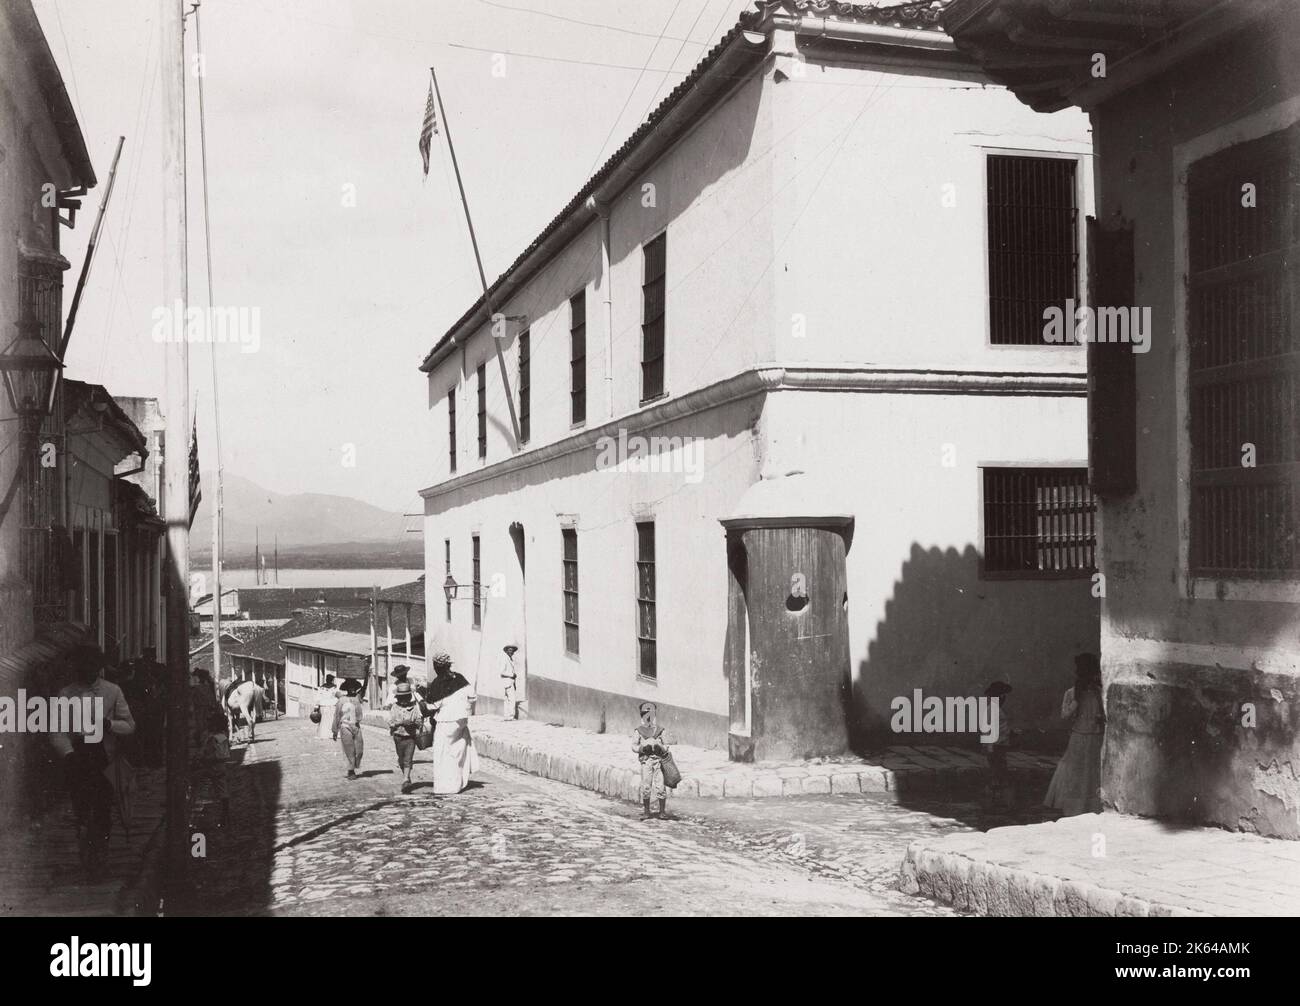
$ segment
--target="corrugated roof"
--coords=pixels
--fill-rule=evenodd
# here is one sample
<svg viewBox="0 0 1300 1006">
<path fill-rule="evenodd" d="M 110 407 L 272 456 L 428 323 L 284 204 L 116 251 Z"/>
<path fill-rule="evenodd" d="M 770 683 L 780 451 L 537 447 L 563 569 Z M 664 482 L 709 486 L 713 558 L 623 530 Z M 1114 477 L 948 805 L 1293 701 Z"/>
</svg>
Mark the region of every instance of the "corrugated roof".
<svg viewBox="0 0 1300 1006">
<path fill-rule="evenodd" d="M 369 655 L 371 651 L 369 635 L 335 629 L 330 629 L 286 639 L 284 645 L 302 648 L 320 650 L 329 652 L 356 655 Z"/>
</svg>

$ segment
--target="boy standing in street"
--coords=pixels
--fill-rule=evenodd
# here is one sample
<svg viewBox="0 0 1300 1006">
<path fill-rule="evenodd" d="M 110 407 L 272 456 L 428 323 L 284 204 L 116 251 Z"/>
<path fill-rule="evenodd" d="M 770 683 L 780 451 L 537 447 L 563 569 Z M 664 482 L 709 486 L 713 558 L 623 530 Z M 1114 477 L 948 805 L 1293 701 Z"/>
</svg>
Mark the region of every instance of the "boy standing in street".
<svg viewBox="0 0 1300 1006">
<path fill-rule="evenodd" d="M 672 740 L 657 723 L 657 707 L 653 702 L 645 701 L 639 707 L 641 722 L 634 733 L 633 748 L 638 757 L 641 768 L 641 795 L 644 809 L 643 818 L 651 818 L 651 799 L 657 799 L 659 817 L 664 818 L 666 811 L 667 787 L 664 780 L 662 764 Z"/>
</svg>

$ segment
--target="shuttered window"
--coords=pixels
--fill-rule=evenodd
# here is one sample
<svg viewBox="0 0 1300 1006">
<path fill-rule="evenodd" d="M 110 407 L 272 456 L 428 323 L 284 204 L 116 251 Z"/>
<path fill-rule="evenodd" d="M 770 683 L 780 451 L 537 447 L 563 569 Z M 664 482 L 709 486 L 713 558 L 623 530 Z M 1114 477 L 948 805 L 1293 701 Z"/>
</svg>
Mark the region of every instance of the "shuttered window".
<svg viewBox="0 0 1300 1006">
<path fill-rule="evenodd" d="M 481 562 L 481 543 L 479 535 L 472 535 L 472 609 L 473 613 L 472 624 L 474 628 L 481 628 L 482 620 Z"/>
<path fill-rule="evenodd" d="M 562 567 L 563 621 L 566 652 L 576 656 L 579 652 L 579 607 L 578 584 L 578 547 L 576 529 L 567 528 L 562 530 Z"/>
<path fill-rule="evenodd" d="M 639 672 L 642 677 L 657 679 L 656 573 L 655 568 L 655 526 L 653 522 L 641 522 L 636 524 L 637 548 L 636 562 L 637 610 L 637 634 L 639 657 Z"/>
<path fill-rule="evenodd" d="M 1077 299 L 1078 241 L 1078 214 L 1076 196 L 1076 162 L 1072 159 L 990 155 L 987 162 L 988 262 L 991 342 L 996 345 L 1045 345 L 1043 312 L 1051 305 L 1065 310 L 1067 298 Z M 1066 324 L 1072 340 L 1073 323 Z"/>
<path fill-rule="evenodd" d="M 477 420 L 478 456 L 480 460 L 486 459 L 487 447 L 487 421 L 486 398 L 485 364 L 480 364 L 477 369 Z"/>
<path fill-rule="evenodd" d="M 644 245 L 642 364 L 642 402 L 661 396 L 664 392 L 666 236 L 666 232 Z"/>
<path fill-rule="evenodd" d="M 1011 576 L 1051 576 L 1090 575 L 1096 568 L 1096 502 L 1089 487 L 1086 468 L 1021 468 L 989 467 L 983 469 L 984 573 Z"/>
<path fill-rule="evenodd" d="M 1293 577 L 1300 572 L 1300 335 L 1297 325 L 1297 293 L 1300 289 L 1300 126 L 1230 148 L 1193 164 L 1188 176 L 1188 314 L 1191 465 L 1190 556 L 1193 572 L 1204 575 L 1255 578 Z"/>
<path fill-rule="evenodd" d="M 449 473 L 455 473 L 457 468 L 457 444 L 456 421 L 456 388 L 449 389 L 447 398 L 448 406 L 449 458 Z"/>
<path fill-rule="evenodd" d="M 531 422 L 530 365 L 531 338 L 529 330 L 525 330 L 519 337 L 518 346 L 518 371 L 520 444 L 526 443 L 530 440 Z"/>
<path fill-rule="evenodd" d="M 571 423 L 576 425 L 586 422 L 586 304 L 585 291 L 580 291 L 570 300 L 571 318 L 571 345 L 570 362 L 571 384 Z"/>
</svg>

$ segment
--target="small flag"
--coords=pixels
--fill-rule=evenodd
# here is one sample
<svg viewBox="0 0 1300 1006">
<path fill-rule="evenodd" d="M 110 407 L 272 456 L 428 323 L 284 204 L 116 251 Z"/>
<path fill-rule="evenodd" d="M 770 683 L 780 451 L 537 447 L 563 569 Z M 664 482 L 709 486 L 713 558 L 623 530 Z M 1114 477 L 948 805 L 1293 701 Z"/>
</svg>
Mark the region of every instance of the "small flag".
<svg viewBox="0 0 1300 1006">
<path fill-rule="evenodd" d="M 189 528 L 193 525 L 201 500 L 201 483 L 199 459 L 197 440 L 197 415 L 194 420 L 189 455 Z"/>
<path fill-rule="evenodd" d="M 419 149 L 422 157 L 424 173 L 426 177 L 429 171 L 432 136 L 438 133 L 438 129 L 435 108 L 435 100 L 432 85 L 430 83 L 419 144 Z"/>
</svg>

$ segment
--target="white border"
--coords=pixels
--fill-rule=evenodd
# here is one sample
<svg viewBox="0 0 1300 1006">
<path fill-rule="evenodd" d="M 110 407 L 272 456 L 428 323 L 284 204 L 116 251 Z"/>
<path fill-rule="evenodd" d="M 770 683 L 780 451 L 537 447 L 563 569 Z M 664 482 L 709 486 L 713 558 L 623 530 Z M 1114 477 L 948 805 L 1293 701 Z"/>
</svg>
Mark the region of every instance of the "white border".
<svg viewBox="0 0 1300 1006">
<path fill-rule="evenodd" d="M 1191 576 L 1190 570 L 1190 501 L 1189 366 L 1187 344 L 1187 295 L 1188 247 L 1187 222 L 1187 175 L 1191 164 L 1215 152 L 1282 130 L 1300 121 L 1300 95 L 1173 146 L 1174 208 L 1174 253 L 1173 258 L 1175 386 L 1177 461 L 1178 566 L 1181 596 L 1186 599 L 1210 599 L 1300 603 L 1300 578 L 1273 580 L 1220 579 Z"/>
</svg>

